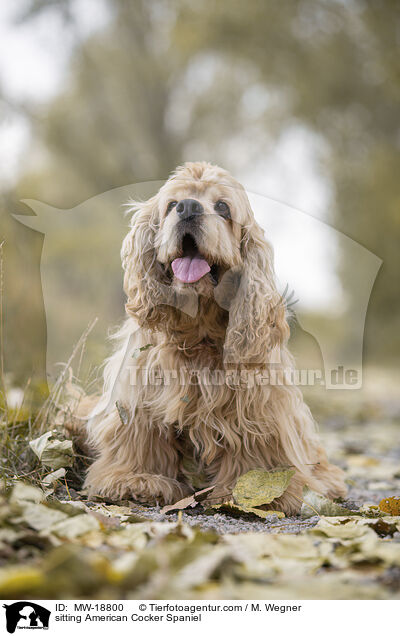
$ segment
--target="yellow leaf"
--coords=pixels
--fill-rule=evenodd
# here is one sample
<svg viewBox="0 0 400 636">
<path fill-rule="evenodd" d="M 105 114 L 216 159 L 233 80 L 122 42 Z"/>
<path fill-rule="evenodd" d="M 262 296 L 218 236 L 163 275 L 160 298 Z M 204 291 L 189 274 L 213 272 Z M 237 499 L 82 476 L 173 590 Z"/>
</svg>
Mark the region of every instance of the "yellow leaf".
<svg viewBox="0 0 400 636">
<path fill-rule="evenodd" d="M 379 503 L 379 508 L 380 510 L 389 514 L 393 516 L 400 516 L 400 496 L 393 496 L 388 498 L 382 499 Z"/>
<path fill-rule="evenodd" d="M 271 502 L 282 495 L 286 490 L 292 477 L 296 471 L 292 469 L 286 469 L 271 471 L 265 471 L 260 469 L 256 469 L 248 472 L 239 478 L 233 490 L 233 495 L 235 503 L 245 508 L 254 508 Z"/>
<path fill-rule="evenodd" d="M 14 566 L 3 569 L 0 573 L 0 598 L 15 598 L 22 597 L 27 593 L 34 591 L 42 585 L 44 580 L 44 576 L 37 568 L 21 566 Z"/>
</svg>

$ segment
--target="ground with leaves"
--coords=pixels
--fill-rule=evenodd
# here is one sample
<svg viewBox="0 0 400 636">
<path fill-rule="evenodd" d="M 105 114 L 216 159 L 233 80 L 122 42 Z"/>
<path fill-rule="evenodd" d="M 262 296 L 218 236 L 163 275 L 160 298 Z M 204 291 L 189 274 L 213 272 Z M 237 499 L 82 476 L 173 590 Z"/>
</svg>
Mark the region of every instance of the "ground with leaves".
<svg viewBox="0 0 400 636">
<path fill-rule="evenodd" d="M 301 515 L 284 519 L 268 511 L 268 504 L 286 488 L 291 478 L 290 469 L 278 471 L 272 474 L 254 471 L 237 485 L 230 505 L 220 508 L 205 505 L 202 494 L 167 511 L 129 501 L 116 503 L 87 497 L 79 488 L 85 460 L 77 457 L 71 441 L 63 435 L 61 425 L 68 412 L 60 412 L 52 403 L 50 418 L 54 432 L 38 435 L 32 423 L 16 418 L 12 424 L 3 422 L 3 488 L 0 503 L 0 596 L 4 598 L 131 598 L 184 599 L 249 598 L 294 599 L 302 598 L 387 599 L 400 597 L 400 474 L 399 405 L 393 402 L 358 404 L 348 399 L 314 405 L 322 422 L 321 433 L 331 459 L 345 469 L 350 492 L 345 502 L 331 502 L 309 491 L 304 491 Z"/>
</svg>

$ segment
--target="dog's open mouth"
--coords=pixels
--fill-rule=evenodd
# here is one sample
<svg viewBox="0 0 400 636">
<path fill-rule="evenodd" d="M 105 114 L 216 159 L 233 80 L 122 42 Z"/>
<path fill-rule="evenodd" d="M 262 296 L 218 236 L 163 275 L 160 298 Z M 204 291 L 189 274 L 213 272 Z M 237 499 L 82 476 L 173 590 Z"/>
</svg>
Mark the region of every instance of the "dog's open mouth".
<svg viewBox="0 0 400 636">
<path fill-rule="evenodd" d="M 177 279 L 184 283 L 192 283 L 196 282 L 210 272 L 213 282 L 217 282 L 217 266 L 209 264 L 205 258 L 200 253 L 194 238 L 191 234 L 187 233 L 183 236 L 182 243 L 182 256 L 174 259 L 171 264 L 172 270 Z"/>
</svg>

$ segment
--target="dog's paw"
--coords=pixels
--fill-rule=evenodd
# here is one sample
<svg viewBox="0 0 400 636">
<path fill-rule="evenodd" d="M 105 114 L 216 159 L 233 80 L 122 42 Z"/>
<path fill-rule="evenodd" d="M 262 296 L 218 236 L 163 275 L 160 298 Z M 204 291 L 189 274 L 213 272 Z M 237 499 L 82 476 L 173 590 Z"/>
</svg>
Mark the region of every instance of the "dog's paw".
<svg viewBox="0 0 400 636">
<path fill-rule="evenodd" d="M 183 484 L 174 479 L 151 473 L 130 474 L 122 473 L 122 471 L 111 471 L 102 465 L 101 462 L 95 462 L 89 469 L 85 485 L 91 493 L 97 494 L 115 501 L 123 499 L 131 499 L 149 504 L 167 504 L 174 503 L 188 494 L 188 488 Z"/>
<path fill-rule="evenodd" d="M 297 515 L 300 513 L 302 502 L 301 496 L 299 496 L 287 491 L 280 497 L 274 500 L 270 503 L 265 505 L 266 509 L 275 511 L 282 512 L 288 517 Z"/>
<path fill-rule="evenodd" d="M 143 503 L 158 504 L 169 504 L 174 503 L 187 495 L 189 491 L 187 487 L 183 484 L 174 479 L 169 478 L 159 475 L 147 473 L 134 475 L 126 480 L 126 487 L 129 492 L 130 497 Z"/>
<path fill-rule="evenodd" d="M 335 499 L 341 497 L 346 497 L 348 489 L 344 480 L 345 476 L 343 471 L 337 466 L 330 464 L 326 461 L 325 461 L 316 466 L 313 472 L 313 477 L 317 480 L 315 484 L 310 484 L 311 487 L 322 494 L 331 499 Z"/>
</svg>

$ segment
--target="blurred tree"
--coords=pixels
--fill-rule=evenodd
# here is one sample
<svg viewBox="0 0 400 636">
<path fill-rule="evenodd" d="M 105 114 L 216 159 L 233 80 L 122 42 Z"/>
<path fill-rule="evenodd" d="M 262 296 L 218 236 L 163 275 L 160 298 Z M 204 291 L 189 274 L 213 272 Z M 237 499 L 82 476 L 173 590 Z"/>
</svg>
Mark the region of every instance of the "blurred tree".
<svg viewBox="0 0 400 636">
<path fill-rule="evenodd" d="M 0 198 L 0 242 L 4 241 L 3 246 L 3 287 L 0 291 L 3 295 L 4 311 L 4 351 L 0 352 L 5 362 L 5 368 L 7 372 L 13 371 L 16 380 L 24 383 L 33 377 L 37 380 L 43 379 L 45 367 L 45 346 L 46 342 L 44 309 L 41 289 L 39 265 L 42 242 L 42 236 L 10 219 L 9 211 L 13 204 L 10 198 L 5 195 Z"/>
<path fill-rule="evenodd" d="M 45 201 L 58 208 L 70 208 L 94 195 L 125 184 L 165 178 L 174 167 L 193 154 L 189 144 L 202 145 L 201 158 L 222 161 L 226 155 L 225 147 L 218 153 L 213 152 L 217 140 L 228 139 L 234 128 L 240 133 L 239 114 L 241 93 L 249 80 L 244 72 L 239 73 L 236 82 L 225 81 L 223 94 L 213 97 L 214 85 L 224 82 L 225 65 L 213 66 L 212 60 L 204 60 L 199 64 L 206 67 L 192 73 L 192 56 L 177 48 L 171 33 L 177 20 L 176 8 L 162 1 L 150 3 L 140 0 L 130 3 L 115 0 L 110 3 L 110 22 L 106 29 L 81 42 L 69 1 L 46 0 L 32 3 L 23 19 L 34 20 L 41 11 L 52 9 L 61 12 L 69 33 L 75 33 L 75 46 L 62 93 L 46 106 L 32 107 L 28 115 L 31 124 L 32 140 L 24 169 L 14 190 L 8 194 L 7 207 L 10 212 L 27 213 L 17 201 L 27 198 Z M 107 218 L 111 212 L 105 207 L 96 211 L 98 221 L 95 237 L 82 216 L 79 235 L 74 227 L 65 227 L 62 237 L 47 247 L 46 253 L 57 277 L 57 289 L 53 297 L 54 307 L 47 307 L 47 315 L 59 309 L 60 343 L 67 336 L 66 329 L 79 321 L 92 307 L 98 282 L 97 260 L 102 257 L 100 245 L 107 245 L 117 256 L 121 239 L 119 227 L 111 228 Z M 36 348 L 43 347 L 43 338 L 38 339 L 43 314 L 35 313 L 30 325 L 31 345 L 7 355 L 8 367 L 20 377 L 31 364 L 27 359 Z M 101 282 L 109 289 L 107 315 L 110 326 L 122 317 L 121 267 L 110 259 L 107 280 Z M 11 279 L 6 291 L 9 310 L 6 328 L 7 341 L 18 342 L 18 328 L 12 317 L 20 304 Z M 85 280 L 78 280 L 71 266 L 79 257 Z M 210 65 L 212 69 L 212 82 L 204 90 L 196 84 L 202 74 L 207 85 Z M 22 264 L 13 257 L 13 280 L 20 277 Z M 18 241 L 21 230 L 9 218 L 7 222 Z M 35 252 L 36 269 L 29 274 L 37 280 L 40 251 Z M 69 300 L 70 312 L 61 312 L 61 298 Z M 104 355 L 104 349 L 99 347 L 98 362 Z M 187 39 L 192 38 L 192 29 L 187 27 Z"/>
<path fill-rule="evenodd" d="M 382 258 L 383 265 L 371 297 L 365 341 L 367 359 L 395 360 L 399 354 L 400 304 L 399 288 L 400 252 L 400 181 L 398 177 L 400 133 L 399 120 L 400 92 L 400 14 L 397 0 L 354 0 L 350 2 L 315 0 L 295 0 L 284 3 L 266 3 L 261 0 L 253 0 L 244 7 L 240 0 L 216 4 L 210 1 L 199 5 L 188 0 L 182 13 L 181 23 L 177 27 L 176 39 L 183 24 L 196 26 L 198 45 L 205 50 L 229 54 L 230 69 L 245 60 L 259 70 L 261 83 L 281 95 L 282 123 L 285 127 L 293 116 L 324 138 L 321 170 L 328 170 L 332 181 L 334 196 L 332 222 L 343 232 Z M 352 262 L 343 261 L 340 273 L 344 289 L 348 291 L 347 303 L 357 305 L 358 298 L 354 291 L 363 287 L 362 272 Z M 343 350 L 351 354 L 351 332 L 343 342 Z M 268 110 L 264 122 L 264 127 L 272 126 Z"/>
</svg>

